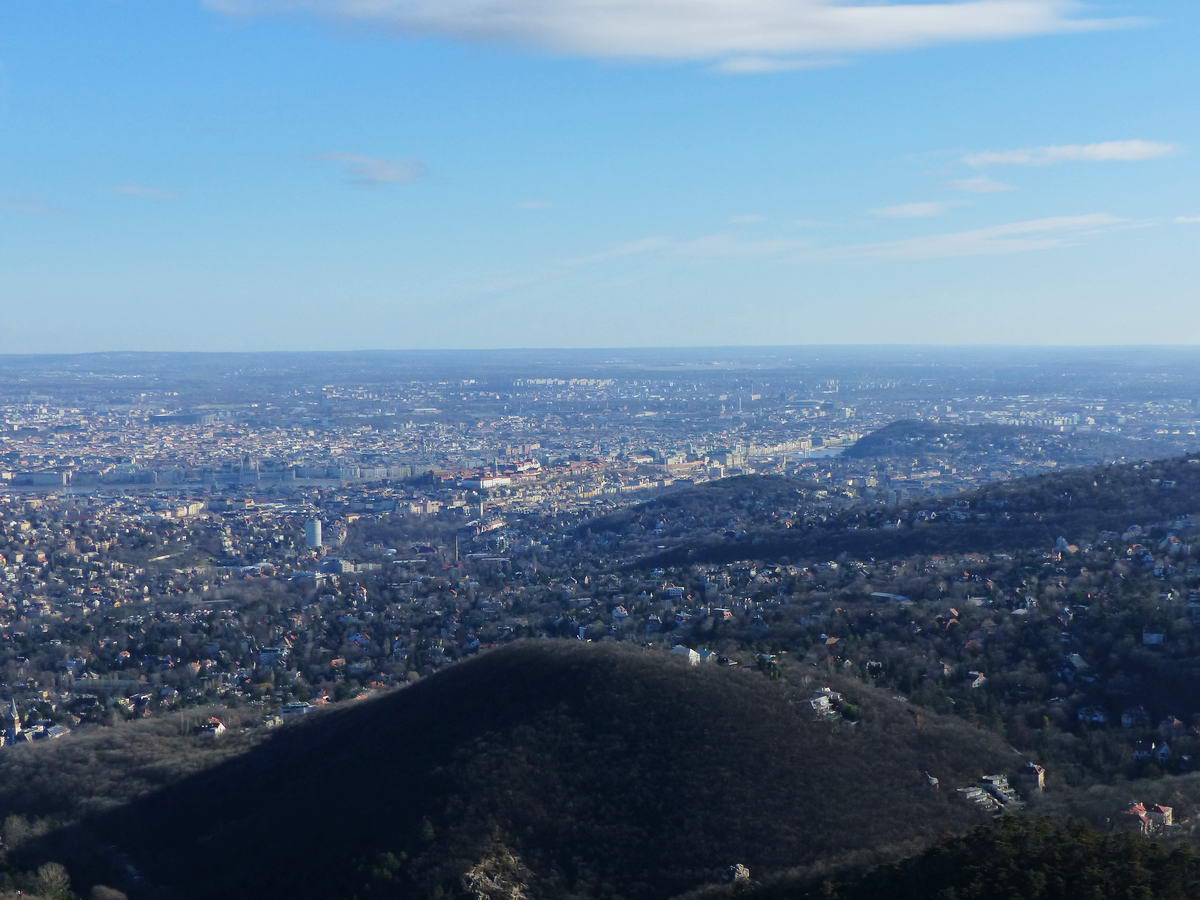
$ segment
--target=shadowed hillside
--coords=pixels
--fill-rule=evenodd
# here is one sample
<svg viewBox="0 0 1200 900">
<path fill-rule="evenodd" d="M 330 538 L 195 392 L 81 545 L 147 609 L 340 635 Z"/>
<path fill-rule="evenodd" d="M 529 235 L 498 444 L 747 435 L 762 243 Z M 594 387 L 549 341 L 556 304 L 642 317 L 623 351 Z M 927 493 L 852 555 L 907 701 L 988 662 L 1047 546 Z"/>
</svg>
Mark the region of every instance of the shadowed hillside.
<svg viewBox="0 0 1200 900">
<path fill-rule="evenodd" d="M 529 896 L 659 898 L 715 881 L 724 867 L 739 862 L 765 874 L 856 850 L 878 850 L 964 831 L 982 816 L 948 788 L 1021 761 L 992 735 L 935 715 L 913 716 L 905 706 L 867 688 L 859 698 L 862 724 L 817 719 L 807 702 L 808 691 L 748 670 L 705 665 L 694 667 L 659 651 L 609 645 L 527 643 L 496 650 L 388 696 L 291 727 L 248 752 L 115 813 L 96 818 L 81 832 L 117 844 L 146 873 L 145 892 L 156 897 L 268 896 L 325 897 L 468 896 L 467 886 L 505 896 L 525 884 Z M 936 771 L 946 788 L 933 791 L 922 773 Z"/>
<path fill-rule="evenodd" d="M 1141 441 L 1103 432 L 1083 432 L 1065 433 L 1047 428 L 994 424 L 969 425 L 901 419 L 865 435 L 842 454 L 849 459 L 869 459 L 882 457 L 965 456 L 1018 452 L 1031 460 L 1054 459 L 1058 464 L 1091 465 L 1122 458 L 1146 459 L 1169 455 L 1175 449 L 1166 441 Z"/>
<path fill-rule="evenodd" d="M 850 870 L 824 877 L 798 873 L 758 885 L 740 885 L 694 892 L 687 900 L 721 900 L 732 897 L 754 900 L 1009 900 L 1188 900 L 1200 896 L 1200 857 L 1190 848 L 1171 849 L 1130 834 L 1100 834 L 1082 822 L 1015 818 L 980 828 L 908 859 L 859 874 Z"/>
<path fill-rule="evenodd" d="M 987 552 L 1050 545 L 1062 534 L 1074 539 L 1092 539 L 1104 529 L 1122 530 L 1132 523 L 1156 523 L 1200 510 L 1200 458 L 1191 456 L 1165 460 L 1089 467 L 994 484 L 948 498 L 913 501 L 901 507 L 861 507 L 838 514 L 825 523 L 790 529 L 780 528 L 732 541 L 703 532 L 671 549 L 639 561 L 638 566 L 659 566 L 752 559 L 760 561 L 805 561 L 833 559 L 844 553 L 859 557 L 885 558 L 921 553 Z"/>
<path fill-rule="evenodd" d="M 731 516 L 747 516 L 762 511 L 775 512 L 792 509 L 803 503 L 803 495 L 817 487 L 813 483 L 794 478 L 772 475 L 742 475 L 670 490 L 648 501 L 589 520 L 577 529 L 579 534 L 591 533 L 622 532 L 638 528 L 652 528 L 665 517 L 688 528 L 717 527 Z"/>
</svg>

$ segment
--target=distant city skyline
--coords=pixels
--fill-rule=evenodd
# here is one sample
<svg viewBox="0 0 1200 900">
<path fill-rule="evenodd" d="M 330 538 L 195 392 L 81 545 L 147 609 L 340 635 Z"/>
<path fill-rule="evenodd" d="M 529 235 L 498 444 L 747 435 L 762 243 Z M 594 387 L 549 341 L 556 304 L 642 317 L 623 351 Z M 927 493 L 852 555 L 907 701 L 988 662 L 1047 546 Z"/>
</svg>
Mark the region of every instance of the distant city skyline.
<svg viewBox="0 0 1200 900">
<path fill-rule="evenodd" d="M 1200 345 L 1200 199 L 1194 63 L 1200 8 L 1167 0 L 1001 0 L 854 4 L 822 0 L 507 1 L 500 17 L 487 3 L 323 0 L 13 1 L 0 22 L 0 244 L 0 353 L 199 351 L 908 345 Z"/>
</svg>

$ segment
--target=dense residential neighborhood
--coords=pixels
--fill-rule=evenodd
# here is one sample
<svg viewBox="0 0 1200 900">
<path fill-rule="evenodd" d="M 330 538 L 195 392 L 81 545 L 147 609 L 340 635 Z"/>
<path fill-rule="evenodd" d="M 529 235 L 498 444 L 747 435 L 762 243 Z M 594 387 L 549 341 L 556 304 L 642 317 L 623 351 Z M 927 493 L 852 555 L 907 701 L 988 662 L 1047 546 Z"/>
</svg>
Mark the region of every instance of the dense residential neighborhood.
<svg viewBox="0 0 1200 900">
<path fill-rule="evenodd" d="M 701 711 L 725 691 L 747 690 L 755 715 L 727 697 L 724 714 L 754 732 L 786 727 L 803 736 L 792 772 L 873 765 L 887 743 L 886 791 L 958 829 L 1038 815 L 1077 815 L 1105 834 L 1171 842 L 1192 840 L 1200 806 L 1200 705 L 1191 686 L 1200 674 L 1200 459 L 1193 453 L 1200 416 L 1187 372 L 1081 369 L 1077 387 L 1047 389 L 1021 367 L 997 370 L 905 361 L 803 364 L 761 356 L 746 361 L 489 359 L 397 360 L 232 358 L 228 371 L 169 356 L 140 361 L 136 374 L 120 358 L 46 360 L 0 380 L 0 765 L 10 774 L 0 840 L 37 861 L 37 834 L 85 820 L 98 836 L 109 829 L 95 814 L 160 789 L 190 790 L 185 776 L 228 761 L 235 769 L 357 720 L 388 729 L 445 715 L 422 699 L 444 692 L 464 720 L 446 733 L 447 753 L 465 760 L 457 738 L 484 727 L 483 701 L 515 722 L 528 714 L 519 691 L 559 691 L 554 675 L 481 688 L 469 673 L 520 664 L 581 673 L 620 702 L 604 728 L 634 728 L 661 684 L 695 699 L 677 708 L 685 731 L 712 727 Z M 147 896 L 140 866 L 101 840 L 98 864 L 53 851 Z M 396 839 L 440 873 L 449 863 L 427 811 Z M 427 877 L 383 859 L 362 877 L 385 893 Z M 588 729 L 593 687 L 580 684 L 551 705 Z M 153 846 L 135 805 L 120 828 L 134 846 Z M 514 761 L 556 744 L 522 742 L 545 725 L 512 731 Z M 99 758 L 125 760 L 114 785 L 95 773 Z M 563 778 L 592 778 L 563 744 Z M 757 842 L 737 865 L 756 871 L 769 848 Z M 489 804 L 497 786 L 488 774 L 469 793 Z M 1167 378 L 1178 385 L 1146 403 L 1145 391 Z M 370 743 L 346 745 L 349 772 Z M 490 884 L 484 860 L 461 877 Z"/>
<path fill-rule="evenodd" d="M 938 371 L 815 376 L 784 369 L 659 373 L 632 363 L 545 377 L 513 373 L 508 361 L 468 378 L 420 372 L 383 380 L 373 368 L 325 371 L 318 382 L 289 371 L 217 379 L 199 388 L 168 363 L 130 388 L 109 362 L 81 371 L 33 370 L 9 386 L 0 426 L 0 691 L 17 704 L 21 739 L 53 739 L 76 729 L 218 704 L 255 708 L 270 725 L 421 678 L 489 647 L 528 636 L 662 645 L 695 661 L 813 667 L 892 687 L 921 704 L 993 725 L 1055 765 L 1056 775 L 1082 783 L 1109 771 L 1190 770 L 1196 758 L 1200 710 L 1188 696 L 1136 687 L 1149 671 L 1196 653 L 1190 625 L 1200 609 L 1193 521 L 1188 514 L 1043 535 L 1031 544 L 934 553 L 903 541 L 943 525 L 1001 528 L 1013 517 L 1005 501 L 959 493 L 1025 474 L 1190 444 L 1198 417 L 1193 401 L 1147 403 L 1069 395 L 1014 394 L 999 374 L 960 401 L 929 400 Z M 888 555 L 847 545 L 770 559 L 763 536 L 829 534 L 875 529 L 900 549 Z M 830 692 L 814 699 L 814 710 L 840 718 L 850 703 Z M 1178 477 L 1157 477 L 1156 496 L 1188 495 Z M 1081 736 L 1094 752 L 1064 752 L 1065 734 Z M 699 534 L 718 545 L 678 555 Z M 210 738 L 227 730 L 220 720 L 198 726 Z"/>
</svg>

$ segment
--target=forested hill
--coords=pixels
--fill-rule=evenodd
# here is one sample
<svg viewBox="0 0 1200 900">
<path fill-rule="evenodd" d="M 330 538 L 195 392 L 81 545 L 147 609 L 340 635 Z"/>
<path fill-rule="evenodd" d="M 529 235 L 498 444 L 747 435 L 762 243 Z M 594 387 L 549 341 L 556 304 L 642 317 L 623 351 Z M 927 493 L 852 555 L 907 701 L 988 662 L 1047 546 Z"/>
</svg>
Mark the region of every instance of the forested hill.
<svg viewBox="0 0 1200 900">
<path fill-rule="evenodd" d="M 1171 445 L 1163 441 L 1141 441 L 1103 432 L 1062 432 L 1040 427 L 994 424 L 969 425 L 918 420 L 899 420 L 865 435 L 842 454 L 850 459 L 869 459 L 882 457 L 969 456 L 1017 453 L 1031 459 L 1045 458 L 1077 465 L 1095 464 L 1120 459 L 1140 460 L 1171 454 Z"/>
<path fill-rule="evenodd" d="M 949 498 L 913 501 L 898 507 L 858 507 L 832 515 L 827 521 L 794 528 L 776 527 L 733 540 L 721 534 L 702 533 L 638 564 L 649 566 L 748 559 L 770 561 L 785 559 L 798 562 L 838 558 L 841 554 L 878 558 L 922 554 L 1000 551 L 1052 545 L 1059 536 L 1072 541 L 1094 541 L 1106 531 L 1122 532 L 1132 525 L 1155 526 L 1200 511 L 1200 457 L 1192 456 L 1149 462 L 1125 463 L 1075 469 L 990 485 Z"/>
<path fill-rule="evenodd" d="M 731 896 L 747 900 L 906 900 L 1098 900 L 1193 900 L 1200 895 L 1200 857 L 1191 848 L 1172 850 L 1129 834 L 1100 834 L 1080 821 L 1010 818 L 996 824 L 985 826 L 903 861 L 864 872 L 845 871 L 836 876 L 820 877 L 798 873 L 763 884 L 714 889 L 693 893 L 688 900 L 722 900 Z"/>
<path fill-rule="evenodd" d="M 803 504 L 806 495 L 822 488 L 812 482 L 778 475 L 742 475 L 669 490 L 650 500 L 587 521 L 578 528 L 578 534 L 621 533 L 633 527 L 652 530 L 665 519 L 671 520 L 671 529 L 681 534 L 689 530 L 722 528 L 732 519 L 738 519 L 785 516 Z"/>
<path fill-rule="evenodd" d="M 944 452 L 952 448 L 976 450 L 999 447 L 1006 448 L 1013 446 L 1023 437 L 1049 434 L 1050 432 L 1038 429 L 1024 429 L 1000 425 L 953 425 L 917 420 L 899 420 L 866 434 L 843 452 L 844 457 L 862 459 L 886 456 L 920 456 L 932 452 Z"/>
<path fill-rule="evenodd" d="M 765 874 L 855 851 L 879 853 L 965 831 L 986 817 L 950 790 L 931 790 L 926 770 L 950 785 L 971 783 L 987 772 L 1013 772 L 1023 761 L 1000 738 L 965 723 L 930 713 L 914 716 L 909 706 L 867 686 L 850 687 L 857 724 L 817 716 L 806 699 L 820 686 L 774 680 L 751 667 L 694 666 L 664 651 L 617 645 L 548 642 L 510 645 L 467 661 L 393 694 L 283 729 L 258 748 L 76 830 L 76 839 L 115 845 L 146 873 L 145 893 L 157 897 L 276 896 L 297 897 L 465 897 L 488 885 L 524 890 L 495 896 L 662 898 L 719 880 L 722 868 L 739 862 Z"/>
</svg>

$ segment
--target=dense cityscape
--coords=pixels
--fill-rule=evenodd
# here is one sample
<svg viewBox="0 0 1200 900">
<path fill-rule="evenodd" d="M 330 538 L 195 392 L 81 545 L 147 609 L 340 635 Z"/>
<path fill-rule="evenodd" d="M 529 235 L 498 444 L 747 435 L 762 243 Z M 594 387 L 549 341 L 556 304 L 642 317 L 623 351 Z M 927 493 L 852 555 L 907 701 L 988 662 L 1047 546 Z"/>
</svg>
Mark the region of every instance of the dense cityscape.
<svg viewBox="0 0 1200 900">
<path fill-rule="evenodd" d="M 526 635 L 671 643 L 698 621 L 765 637 L 783 607 L 812 623 L 829 614 L 804 581 L 831 582 L 830 571 L 732 564 L 697 573 L 627 566 L 696 532 L 705 504 L 685 522 L 658 511 L 632 532 L 593 536 L 589 529 L 649 500 L 738 476 L 775 475 L 795 486 L 702 524 L 735 537 L 763 527 L 829 520 L 846 510 L 899 508 L 1010 478 L 1076 465 L 1173 455 L 1196 447 L 1198 369 L 1149 353 L 1068 354 L 1055 380 L 1019 359 L 965 360 L 955 351 L 626 351 L 619 353 L 209 357 L 105 356 L 8 361 L 0 385 L 0 599 L 3 606 L 3 690 L 22 710 L 22 740 L 59 737 L 75 728 L 214 703 L 254 704 L 266 723 L 417 678 L 485 647 Z M 853 559 L 848 568 L 884 594 L 902 575 Z"/>
</svg>

